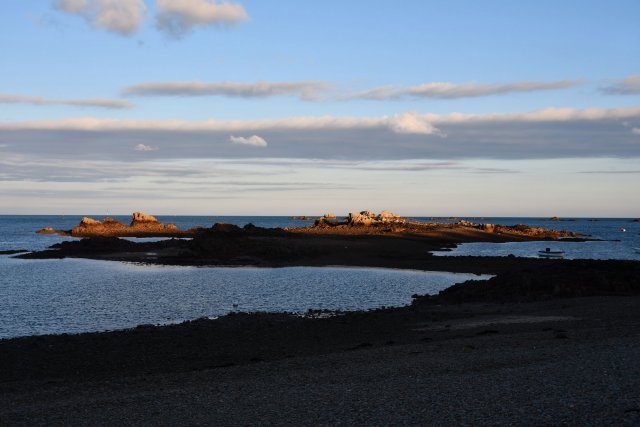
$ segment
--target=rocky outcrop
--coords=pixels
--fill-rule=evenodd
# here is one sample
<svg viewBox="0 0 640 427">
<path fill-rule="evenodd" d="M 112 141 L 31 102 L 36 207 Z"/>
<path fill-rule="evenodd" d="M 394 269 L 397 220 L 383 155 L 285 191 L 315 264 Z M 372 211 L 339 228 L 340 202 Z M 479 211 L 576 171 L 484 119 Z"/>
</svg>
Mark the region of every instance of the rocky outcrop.
<svg viewBox="0 0 640 427">
<path fill-rule="evenodd" d="M 100 221 L 87 217 L 83 217 L 79 225 L 81 227 L 85 227 L 96 226 L 100 224 L 101 224 Z"/>
<path fill-rule="evenodd" d="M 78 226 L 74 227 L 68 234 L 74 237 L 178 237 L 186 235 L 194 234 L 196 230 L 181 230 L 174 224 L 164 224 L 160 222 L 154 217 L 141 212 L 136 212 L 132 214 L 132 219 L 129 226 L 117 220 L 107 217 L 102 222 L 88 217 L 83 218 Z"/>
<path fill-rule="evenodd" d="M 142 212 L 134 212 L 132 215 L 132 220 L 130 226 L 134 226 L 144 224 L 158 224 L 159 222 L 156 218 L 150 215 L 146 214 Z"/>
<path fill-rule="evenodd" d="M 489 223 L 484 223 L 486 224 L 482 224 L 482 230 L 486 231 L 487 232 L 492 233 L 495 231 L 495 227 L 494 225 Z"/>
<path fill-rule="evenodd" d="M 407 222 L 403 218 L 390 212 L 385 210 L 378 214 L 368 211 L 362 211 L 358 213 L 349 213 L 347 217 L 347 224 L 351 226 L 360 226 L 385 225 L 393 223 L 402 223 Z"/>
<path fill-rule="evenodd" d="M 329 213 L 325 213 L 322 218 L 325 219 L 336 219 L 336 216 L 333 214 Z"/>
<path fill-rule="evenodd" d="M 519 224 L 511 226 L 497 225 L 486 223 L 475 223 L 465 220 L 460 220 L 454 225 L 481 230 L 490 233 L 497 233 L 520 236 L 527 237 L 536 237 L 544 239 L 574 238 L 581 237 L 581 235 L 573 232 L 553 230 L 544 228 L 534 227 L 530 227 L 523 224 Z"/>
<path fill-rule="evenodd" d="M 51 227 L 45 227 L 35 232 L 38 234 L 50 235 L 55 234 L 59 234 L 63 231 L 59 230 L 57 230 Z"/>
</svg>

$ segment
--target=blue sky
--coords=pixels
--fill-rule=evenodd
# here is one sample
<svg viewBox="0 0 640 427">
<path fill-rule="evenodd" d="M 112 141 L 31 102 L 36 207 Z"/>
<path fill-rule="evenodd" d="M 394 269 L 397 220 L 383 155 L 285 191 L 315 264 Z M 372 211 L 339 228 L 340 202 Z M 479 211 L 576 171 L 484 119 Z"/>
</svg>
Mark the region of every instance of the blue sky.
<svg viewBox="0 0 640 427">
<path fill-rule="evenodd" d="M 126 213 L 137 209 L 159 214 L 305 214 L 386 208 L 408 215 L 496 215 L 639 216 L 640 208 L 640 58 L 639 1 L 516 1 L 292 2 L 185 0 L 6 0 L 0 8 L 0 213 Z"/>
</svg>

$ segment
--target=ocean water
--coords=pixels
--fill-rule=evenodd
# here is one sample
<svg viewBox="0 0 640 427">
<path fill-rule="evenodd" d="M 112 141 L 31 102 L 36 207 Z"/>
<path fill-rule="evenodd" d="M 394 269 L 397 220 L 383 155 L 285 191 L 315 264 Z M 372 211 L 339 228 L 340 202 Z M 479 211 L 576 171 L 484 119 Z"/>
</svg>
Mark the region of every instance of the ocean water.
<svg viewBox="0 0 640 427">
<path fill-rule="evenodd" d="M 57 260 L 22 260 L 0 254 L 0 338 L 57 333 L 71 333 L 129 328 L 141 324 L 165 324 L 203 317 L 215 317 L 234 311 L 305 312 L 309 309 L 357 310 L 388 306 L 400 306 L 410 303 L 412 294 L 433 294 L 454 284 L 473 278 L 489 278 L 467 274 L 362 268 L 324 268 L 296 267 L 272 269 L 250 268 L 209 268 L 152 266 L 128 263 L 73 259 Z M 633 249 L 640 246 L 640 224 L 629 219 L 601 219 L 597 221 L 582 219 L 558 222 L 532 218 L 470 218 L 469 220 L 510 225 L 520 223 L 528 225 L 577 231 L 607 241 L 578 243 L 562 242 L 536 242 L 497 244 L 464 244 L 443 255 L 502 255 L 535 256 L 537 250 L 547 247 L 566 250 L 567 258 L 640 259 Z M 68 237 L 39 235 L 34 231 L 46 226 L 68 230 L 79 223 L 81 216 L 0 216 L 0 250 L 41 250 Z M 308 221 L 292 220 L 287 217 L 181 217 L 159 216 L 160 221 L 174 223 L 180 227 L 209 226 L 216 222 L 226 222 L 242 226 L 249 223 L 264 227 L 308 226 Z M 115 217 L 127 223 L 130 217 Z M 416 220 L 430 221 L 429 217 Z"/>
<path fill-rule="evenodd" d="M 552 221 L 548 219 L 532 218 L 486 218 L 482 219 L 469 219 L 478 222 L 484 222 L 505 225 L 525 224 L 530 226 L 577 232 L 600 241 L 576 242 L 558 241 L 495 243 L 465 243 L 459 245 L 451 251 L 438 251 L 433 254 L 441 256 L 503 256 L 514 255 L 520 257 L 537 257 L 537 252 L 546 248 L 553 250 L 561 250 L 565 252 L 565 259 L 609 259 L 640 260 L 640 223 L 630 218 L 603 218 L 591 219 L 583 218 Z"/>
</svg>

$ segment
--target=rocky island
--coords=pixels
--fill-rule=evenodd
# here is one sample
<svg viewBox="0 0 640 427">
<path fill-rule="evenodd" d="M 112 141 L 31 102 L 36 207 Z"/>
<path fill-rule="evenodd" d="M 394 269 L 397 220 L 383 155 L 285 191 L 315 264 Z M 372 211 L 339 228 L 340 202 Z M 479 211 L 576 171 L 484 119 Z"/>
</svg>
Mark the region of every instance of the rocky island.
<svg viewBox="0 0 640 427">
<path fill-rule="evenodd" d="M 88 217 L 81 218 L 79 225 L 69 230 L 56 230 L 51 227 L 46 227 L 37 231 L 40 234 L 58 234 L 63 236 L 76 237 L 185 237 L 195 235 L 203 229 L 197 227 L 187 230 L 180 230 L 173 224 L 164 224 L 158 221 L 154 216 L 148 215 L 142 212 L 134 212 L 129 226 L 108 216 L 101 221 Z"/>
<path fill-rule="evenodd" d="M 22 258 L 57 258 L 72 257 L 144 262 L 179 265 L 244 265 L 265 266 L 310 265 L 339 265 L 411 268 L 461 271 L 452 264 L 471 265 L 446 258 L 431 256 L 430 251 L 445 250 L 460 243 L 473 242 L 499 242 L 566 239 L 584 240 L 583 236 L 570 232 L 531 227 L 524 225 L 506 226 L 460 220 L 454 223 L 426 222 L 411 221 L 385 210 L 378 214 L 367 211 L 349 213 L 341 220 L 327 214 L 308 227 L 267 229 L 247 224 L 243 228 L 230 224 L 217 223 L 210 227 L 197 227 L 182 231 L 172 224 L 162 224 L 155 217 L 139 212 L 133 213 L 130 226 L 106 217 L 102 222 L 84 217 L 79 225 L 70 230 L 56 231 L 60 235 L 83 238 L 75 241 L 66 241 L 52 246 L 49 250 L 18 255 Z M 136 242 L 118 237 L 166 237 L 171 239 L 152 242 Z"/>
</svg>

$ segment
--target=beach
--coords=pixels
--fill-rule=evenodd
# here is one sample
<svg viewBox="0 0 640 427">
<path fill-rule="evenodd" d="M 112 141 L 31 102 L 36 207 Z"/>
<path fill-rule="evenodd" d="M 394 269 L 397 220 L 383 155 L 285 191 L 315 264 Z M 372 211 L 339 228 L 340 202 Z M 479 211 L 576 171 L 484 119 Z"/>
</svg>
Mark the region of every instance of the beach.
<svg viewBox="0 0 640 427">
<path fill-rule="evenodd" d="M 278 315 L 235 315 L 216 321 L 197 321 L 182 325 L 100 334 L 26 338 L 0 343 L 3 370 L 0 388 L 0 420 L 4 424 L 157 424 L 223 424 L 227 425 L 304 424 L 528 424 L 603 424 L 634 425 L 640 420 L 638 347 L 640 296 L 628 297 L 595 297 L 512 304 L 478 303 L 362 313 L 327 319 L 304 319 Z"/>
</svg>

